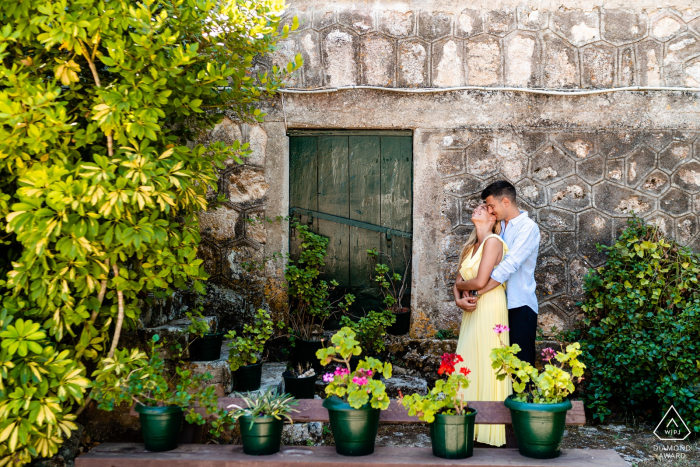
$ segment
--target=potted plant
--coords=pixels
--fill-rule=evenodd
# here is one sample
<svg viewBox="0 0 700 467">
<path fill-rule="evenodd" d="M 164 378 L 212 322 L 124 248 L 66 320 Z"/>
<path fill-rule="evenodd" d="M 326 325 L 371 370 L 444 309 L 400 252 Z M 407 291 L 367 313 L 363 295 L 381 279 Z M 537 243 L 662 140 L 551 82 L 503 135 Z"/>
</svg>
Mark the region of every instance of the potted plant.
<svg viewBox="0 0 700 467">
<path fill-rule="evenodd" d="M 392 256 L 385 253 L 378 252 L 375 248 L 367 251 L 369 257 L 376 261 L 375 270 L 376 276 L 372 279 L 380 285 L 380 290 L 383 296 L 383 302 L 387 310 L 394 314 L 395 318 L 392 325 L 387 328 L 387 332 L 392 335 L 404 335 L 409 333 L 411 320 L 410 308 L 402 305 L 404 297 L 409 285 L 407 280 L 410 269 L 410 255 L 404 255 L 406 267 L 402 276 L 394 270 Z M 381 256 L 387 257 L 390 266 L 378 262 Z"/>
<path fill-rule="evenodd" d="M 278 394 L 275 388 L 269 388 L 263 393 L 254 397 L 246 396 L 242 397 L 247 407 L 242 407 L 234 404 L 227 406 L 234 409 L 227 415 L 234 421 L 239 420 L 244 453 L 251 455 L 267 455 L 279 452 L 283 425 L 285 418 L 293 423 L 289 413 L 298 411 L 292 407 L 299 404 L 290 394 Z"/>
<path fill-rule="evenodd" d="M 314 329 L 322 329 L 324 322 L 337 310 L 347 311 L 348 307 L 353 303 L 355 297 L 351 294 L 347 294 L 337 300 L 331 300 L 330 294 L 339 284 L 334 280 L 328 282 L 320 278 L 324 264 L 324 259 L 329 238 L 311 232 L 307 226 L 295 222 L 292 226 L 301 238 L 300 252 L 299 259 L 295 261 L 290 259 L 284 273 L 288 285 L 287 292 L 289 303 L 288 316 L 290 331 L 294 348 L 294 362 L 301 365 L 312 364 L 317 373 L 321 373 L 321 365 L 315 357 L 317 351 L 323 347 L 322 340 L 315 339 Z"/>
<path fill-rule="evenodd" d="M 163 344 L 158 344 L 159 336 L 155 334 L 150 343 L 150 356 L 138 349 L 117 349 L 113 358 L 105 358 L 101 366 L 93 373 L 94 381 L 91 395 L 99 404 L 100 409 L 111 411 L 117 406 L 126 403 L 135 403 L 135 409 L 139 414 L 145 447 L 149 451 L 168 451 L 177 447 L 178 438 L 184 417 L 189 423 L 204 424 L 205 420 L 200 413 L 195 412 L 194 405 L 205 408 L 207 414 L 216 413 L 217 419 L 210 433 L 219 434 L 227 423 L 226 410 L 218 409 L 214 386 L 204 387 L 204 383 L 213 377 L 208 373 L 198 375 L 179 366 L 175 368 L 175 374 L 168 379 L 165 368 L 165 362 L 158 352 Z"/>
<path fill-rule="evenodd" d="M 400 395 L 400 401 L 408 410 L 409 415 L 418 416 L 420 420 L 429 423 L 433 454 L 438 457 L 449 459 L 460 459 L 471 457 L 473 453 L 474 433 L 474 424 L 477 411 L 467 406 L 463 399 L 463 390 L 469 387 L 468 377 L 470 370 L 465 367 L 460 368 L 459 372 L 455 372 L 455 365 L 463 360 L 461 355 L 446 353 L 442 357 L 438 374 L 448 374 L 447 380 L 438 379 L 433 389 L 427 395 L 414 394 L 406 396 Z"/>
<path fill-rule="evenodd" d="M 189 339 L 188 344 L 189 356 L 191 361 L 212 361 L 221 359 L 221 351 L 223 340 L 225 333 L 216 331 L 216 320 L 212 320 L 214 324 L 213 329 L 202 314 L 202 307 L 199 308 L 193 312 L 187 312 L 186 315 L 189 319 L 190 323 L 186 330 Z"/>
<path fill-rule="evenodd" d="M 283 374 L 285 392 L 290 394 L 296 399 L 313 399 L 315 395 L 315 387 L 317 376 L 317 374 L 311 365 L 303 367 L 299 363 L 296 368 L 292 367 L 286 370 Z"/>
<path fill-rule="evenodd" d="M 391 326 L 395 319 L 394 315 L 388 310 L 377 312 L 372 310 L 365 316 L 353 321 L 350 317 L 346 315 L 341 318 L 341 326 L 351 328 L 355 333 L 360 346 L 365 351 L 365 355 L 374 356 L 385 349 L 385 344 L 384 339 L 388 327 Z M 362 357 L 353 355 L 350 361 L 350 369 L 354 371 Z M 377 379 L 379 374 L 374 374 Z"/>
<path fill-rule="evenodd" d="M 370 357 L 361 360 L 353 372 L 350 368 L 350 356 L 360 355 L 362 350 L 355 338 L 355 332 L 346 327 L 344 327 L 331 338 L 332 345 L 317 352 L 317 356 L 325 366 L 333 362 L 341 363 L 333 372 L 326 373 L 323 378 L 328 384 L 325 389 L 327 396 L 322 405 L 328 410 L 331 429 L 335 440 L 337 453 L 348 456 L 361 456 L 373 453 L 379 424 L 379 412 L 389 407 L 390 402 L 384 383 L 371 377 L 376 373 L 380 373 L 387 379 L 391 377 L 392 365 Z"/>
<path fill-rule="evenodd" d="M 512 380 L 514 394 L 505 399 L 505 404 L 511 411 L 512 422 L 520 453 L 527 457 L 542 459 L 554 458 L 560 456 L 560 447 L 565 427 L 566 412 L 573 407 L 568 397 L 575 389 L 572 379 L 572 375 L 580 380 L 586 367 L 577 357 L 581 354 L 579 342 L 567 345 L 566 352 L 556 352 L 550 348 L 544 349 L 542 355 L 545 362 L 544 369 L 541 373 L 529 363 L 521 361 L 515 355 L 521 350 L 517 343 L 507 347 L 501 340 L 501 347 L 493 348 L 490 356 L 493 368 L 498 371 L 497 377 L 500 381 L 507 377 Z M 508 326 L 498 325 L 493 329 L 499 336 L 504 331 L 509 331 Z M 569 365 L 571 373 L 564 370 L 564 365 Z M 560 362 L 556 366 L 553 361 Z"/>
<path fill-rule="evenodd" d="M 265 343 L 272 337 L 275 326 L 281 329 L 284 325 L 279 321 L 276 326 L 271 318 L 270 313 L 262 309 L 258 309 L 253 325 L 245 324 L 243 328 L 242 335 L 238 336 L 236 332 L 232 330 L 226 334 L 226 338 L 231 340 L 227 343 L 229 348 L 228 362 L 233 374 L 233 390 L 238 391 L 252 391 L 260 388 L 262 372 L 262 362 L 258 362 L 259 358 L 263 351 Z"/>
</svg>

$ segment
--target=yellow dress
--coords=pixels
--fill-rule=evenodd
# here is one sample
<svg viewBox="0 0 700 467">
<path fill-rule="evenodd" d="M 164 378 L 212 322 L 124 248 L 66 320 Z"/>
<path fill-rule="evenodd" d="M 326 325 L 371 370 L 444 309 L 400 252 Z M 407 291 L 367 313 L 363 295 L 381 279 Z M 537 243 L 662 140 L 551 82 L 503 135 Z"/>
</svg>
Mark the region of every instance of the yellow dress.
<svg viewBox="0 0 700 467">
<path fill-rule="evenodd" d="M 464 311 L 456 351 L 465 361 L 455 366 L 458 369 L 465 366 L 472 371 L 469 375 L 470 384 L 468 388 L 462 391 L 465 401 L 504 401 L 508 395 L 512 394 L 512 382 L 507 378 L 499 382 L 496 377 L 496 372 L 491 365 L 490 353 L 492 348 L 500 346 L 498 336 L 493 329 L 497 324 L 508 325 L 508 312 L 504 283 L 479 297 L 476 309 L 471 312 Z M 505 425 L 494 425 L 483 424 L 475 426 L 475 441 L 496 446 L 505 445 Z M 461 265 L 459 272 L 465 281 L 477 277 L 485 238 L 473 258 L 470 252 Z M 503 258 L 508 250 L 504 241 L 495 233 L 486 238 L 496 237 L 503 243 Z M 500 336 L 506 346 L 510 344 L 508 332 L 503 332 Z"/>
</svg>

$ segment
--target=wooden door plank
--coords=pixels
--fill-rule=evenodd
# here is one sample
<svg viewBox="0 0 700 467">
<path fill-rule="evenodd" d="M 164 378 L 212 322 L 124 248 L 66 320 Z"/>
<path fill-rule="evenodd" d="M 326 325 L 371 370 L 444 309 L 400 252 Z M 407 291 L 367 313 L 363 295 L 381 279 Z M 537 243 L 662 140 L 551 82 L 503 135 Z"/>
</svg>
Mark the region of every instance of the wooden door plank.
<svg viewBox="0 0 700 467">
<path fill-rule="evenodd" d="M 510 411 L 502 402 L 492 401 L 472 401 L 467 404 L 477 410 L 477 415 L 474 423 L 481 424 L 512 424 Z M 299 412 L 290 415 L 295 422 L 328 422 L 328 411 L 322 406 L 323 400 L 317 399 L 298 400 L 296 408 Z M 424 423 L 414 416 L 409 416 L 405 408 L 396 400 L 392 400 L 388 409 L 380 412 L 380 422 L 384 424 L 403 424 Z M 585 425 L 586 421 L 583 403 L 582 401 L 572 401 L 572 409 L 567 412 L 566 425 Z M 219 398 L 217 406 L 226 408 L 233 404 L 238 405 L 245 404 L 241 398 Z M 130 415 L 138 416 L 132 405 Z M 196 409 L 208 418 L 201 409 Z"/>
<path fill-rule="evenodd" d="M 329 214 L 342 217 L 349 217 L 348 151 L 348 136 L 318 136 L 318 211 Z M 318 219 L 318 233 L 330 238 L 327 250 L 324 277 L 327 280 L 335 279 L 342 288 L 350 285 L 349 276 L 349 263 L 350 239 L 349 226 L 329 221 Z"/>
<path fill-rule="evenodd" d="M 296 136 L 290 138 L 290 207 L 296 207 L 316 211 L 318 207 L 317 200 L 317 136 Z M 290 256 L 294 259 L 298 259 L 301 240 L 298 235 L 292 236 L 290 231 Z M 304 215 L 300 222 L 307 222 Z"/>
<path fill-rule="evenodd" d="M 75 462 L 76 467 L 209 467 L 214 465 L 222 467 L 312 466 L 317 467 L 411 466 L 435 467 L 456 466 L 489 467 L 626 467 L 627 464 L 615 450 L 563 449 L 560 458 L 539 460 L 523 457 L 516 449 L 474 448 L 472 458 L 451 460 L 434 457 L 431 448 L 393 447 L 376 447 L 372 455 L 356 457 L 342 456 L 337 454 L 334 446 L 283 446 L 278 453 L 265 456 L 251 456 L 243 453 L 242 446 L 209 444 L 203 445 L 182 445 L 172 451 L 160 452 L 147 452 L 141 443 L 103 443 L 77 458 Z"/>
</svg>

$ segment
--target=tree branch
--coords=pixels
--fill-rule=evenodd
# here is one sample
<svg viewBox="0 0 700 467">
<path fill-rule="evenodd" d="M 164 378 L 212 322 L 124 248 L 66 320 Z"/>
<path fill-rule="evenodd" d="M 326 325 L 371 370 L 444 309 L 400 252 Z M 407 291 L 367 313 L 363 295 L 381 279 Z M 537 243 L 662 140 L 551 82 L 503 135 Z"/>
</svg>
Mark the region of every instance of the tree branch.
<svg viewBox="0 0 700 467">
<path fill-rule="evenodd" d="M 118 314 L 111 347 L 108 354 L 108 358 L 113 358 L 119 341 L 121 330 L 123 324 L 124 314 L 124 303 L 123 292 L 117 288 L 118 306 Z M 115 277 L 119 277 L 119 268 L 115 262 L 112 266 Z"/>
<path fill-rule="evenodd" d="M 96 85 L 98 88 L 102 88 L 99 76 L 96 69 L 94 62 L 91 58 L 88 52 L 88 48 L 84 42 L 80 41 L 83 55 L 86 60 L 91 71 Z M 111 134 L 106 134 L 108 154 L 112 158 L 114 154 L 113 149 L 113 138 Z M 96 51 L 97 44 L 95 44 L 95 49 Z"/>
</svg>

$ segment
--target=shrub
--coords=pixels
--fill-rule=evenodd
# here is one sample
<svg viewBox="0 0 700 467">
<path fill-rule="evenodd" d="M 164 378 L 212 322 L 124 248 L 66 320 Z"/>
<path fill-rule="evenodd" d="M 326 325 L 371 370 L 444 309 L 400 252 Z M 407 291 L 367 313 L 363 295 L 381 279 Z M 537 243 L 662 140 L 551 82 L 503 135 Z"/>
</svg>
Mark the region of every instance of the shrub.
<svg viewBox="0 0 700 467">
<path fill-rule="evenodd" d="M 197 255 L 199 240 L 197 213 L 209 205 L 208 190 L 216 188 L 217 171 L 228 157 L 238 162 L 250 152 L 240 143 L 187 147 L 187 143 L 222 119 L 224 108 L 246 122 L 262 121 L 263 113 L 255 107 L 262 97 L 273 95 L 287 74 L 301 65 L 300 55 L 284 69 L 254 76 L 249 72 L 255 56 L 270 53 L 289 27 L 280 28 L 282 0 L 248 2 L 203 0 L 130 2 L 103 0 L 60 2 L 0 0 L 0 228 L 9 234 L 1 238 L 7 257 L 1 259 L 3 307 L 8 315 L 23 315 L 25 331 L 39 325 L 44 335 L 27 348 L 7 346 L 0 355 L 0 464 L 24 465 L 34 457 L 55 455 L 64 435 L 72 429 L 73 407 L 84 405 L 85 367 L 116 356 L 122 329 L 136 326 L 140 313 L 139 300 L 166 296 L 183 287 L 202 291 L 207 276 Z M 18 333 L 19 319 L 3 326 L 2 333 Z"/>
<path fill-rule="evenodd" d="M 357 334 L 357 339 L 360 343 L 360 347 L 368 353 L 377 353 L 383 351 L 385 348 L 384 336 L 385 338 L 387 328 L 393 324 L 396 320 L 394 314 L 388 310 L 379 312 L 371 311 L 365 316 L 360 318 L 355 322 L 348 316 L 342 316 L 341 321 L 341 326 L 351 329 Z"/>
<path fill-rule="evenodd" d="M 237 336 L 236 332 L 232 330 L 227 333 L 225 337 L 231 341 L 228 344 L 229 350 L 228 361 L 232 372 L 237 370 L 242 366 L 251 365 L 257 363 L 259 355 L 263 352 L 265 343 L 272 337 L 275 326 L 282 329 L 285 323 L 278 322 L 276 326 L 271 318 L 270 313 L 260 308 L 256 315 L 253 325 L 245 324 L 241 336 Z"/>
<path fill-rule="evenodd" d="M 582 358 L 588 366 L 590 377 L 583 399 L 595 418 L 602 421 L 615 409 L 645 416 L 651 407 L 655 420 L 673 404 L 690 429 L 700 433 L 700 287 L 698 283 L 700 271 L 700 255 L 664 237 L 657 227 L 646 224 L 640 219 L 632 218 L 616 243 L 610 247 L 598 245 L 599 250 L 607 252 L 607 260 L 604 266 L 592 271 L 586 276 L 584 287 L 588 298 L 581 304 L 586 316 L 582 333 Z"/>
</svg>

